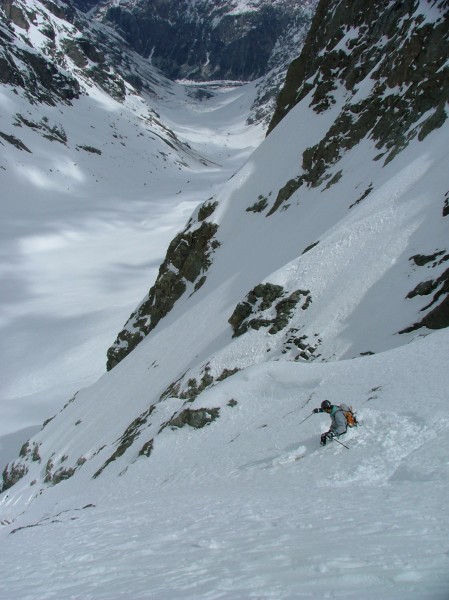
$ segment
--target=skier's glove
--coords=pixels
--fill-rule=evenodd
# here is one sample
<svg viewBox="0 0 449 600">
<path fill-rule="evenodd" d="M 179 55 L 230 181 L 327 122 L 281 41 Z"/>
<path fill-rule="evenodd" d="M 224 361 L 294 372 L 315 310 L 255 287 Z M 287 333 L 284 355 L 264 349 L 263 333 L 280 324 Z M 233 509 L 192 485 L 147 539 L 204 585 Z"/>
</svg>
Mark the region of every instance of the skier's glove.
<svg viewBox="0 0 449 600">
<path fill-rule="evenodd" d="M 320 409 L 318 408 L 314 408 L 312 412 L 315 414 L 319 413 L 320 411 Z"/>
</svg>

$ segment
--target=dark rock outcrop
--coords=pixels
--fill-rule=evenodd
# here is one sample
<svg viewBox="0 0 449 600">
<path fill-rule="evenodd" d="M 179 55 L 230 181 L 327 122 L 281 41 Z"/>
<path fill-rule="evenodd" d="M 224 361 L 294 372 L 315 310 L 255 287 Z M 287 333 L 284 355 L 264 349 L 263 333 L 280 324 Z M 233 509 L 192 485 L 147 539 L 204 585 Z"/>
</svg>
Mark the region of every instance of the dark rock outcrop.
<svg viewBox="0 0 449 600">
<path fill-rule="evenodd" d="M 211 263 L 210 254 L 219 246 L 219 242 L 214 239 L 218 226 L 204 220 L 199 227 L 195 229 L 188 228 L 176 236 L 169 246 L 165 259 L 160 268 L 158 276 L 146 299 L 141 303 L 137 310 L 133 313 L 114 343 L 109 349 L 107 355 L 107 370 L 111 369 L 139 344 L 150 331 L 154 329 L 161 319 L 169 313 L 178 299 L 183 295 L 187 288 L 187 283 L 196 283 L 195 291 L 204 284 L 206 272 Z"/>
<path fill-rule="evenodd" d="M 407 295 L 407 299 L 412 299 L 418 296 L 429 296 L 433 294 L 431 301 L 421 309 L 421 313 L 427 313 L 419 321 L 399 332 L 400 333 L 408 333 L 424 327 L 431 329 L 438 329 L 449 327 L 449 269 L 446 269 L 442 274 L 431 279 L 427 279 L 421 282 Z M 433 254 L 428 256 L 422 255 L 416 255 L 410 258 L 417 266 L 433 269 L 449 261 L 449 255 L 444 251 L 438 251 Z"/>
<path fill-rule="evenodd" d="M 207 408 L 193 409 L 187 408 L 174 416 L 166 425 L 167 426 L 173 428 L 181 428 L 187 425 L 195 429 L 199 429 L 211 423 L 219 417 L 220 409 L 218 408 Z"/>
<path fill-rule="evenodd" d="M 448 0 L 437 0 L 432 10 L 435 18 L 426 19 L 416 11 L 419 2 L 415 0 L 392 2 L 380 11 L 378 4 L 355 0 L 349 4 L 343 0 L 321 0 L 302 53 L 290 66 L 284 87 L 279 96 L 277 107 L 269 128 L 270 132 L 298 102 L 309 96 L 311 106 L 316 113 L 323 113 L 336 103 L 335 93 L 338 87 L 347 95 L 343 108 L 322 140 L 304 152 L 302 158 L 302 173 L 297 183 L 316 187 L 330 177 L 327 170 L 339 160 L 344 153 L 354 147 L 364 138 L 371 138 L 379 150 L 378 158 L 388 162 L 414 138 L 423 139 L 432 131 L 442 125 L 446 118 L 446 108 L 449 97 L 449 74 L 447 40 L 449 33 Z"/>
<path fill-rule="evenodd" d="M 33 18 L 33 14 L 24 12 L 21 8 L 9 0 L 1 0 L 0 5 L 0 83 L 7 84 L 21 88 L 30 100 L 53 105 L 61 101 L 67 103 L 79 97 L 80 93 L 80 86 L 78 81 L 65 70 L 61 68 L 53 61 L 38 53 L 32 48 L 23 43 L 19 45 L 15 43 L 15 36 L 7 16 L 18 26 L 27 31 L 29 19 Z M 22 64 L 27 68 L 18 68 Z"/>
<path fill-rule="evenodd" d="M 109 25 L 114 26 L 136 51 L 144 57 L 151 57 L 152 64 L 161 69 L 170 79 L 185 78 L 205 81 L 213 79 L 242 80 L 253 80 L 267 73 L 272 66 L 270 62 L 279 51 L 278 43 L 293 25 L 297 30 L 302 26 L 309 27 L 314 0 L 272 0 L 262 1 L 244 10 L 236 9 L 235 2 L 202 0 L 187 4 L 178 0 L 168 0 L 153 2 L 139 0 L 131 4 L 123 2 L 96 2 L 92 0 L 75 0 L 75 5 L 82 10 L 89 10 L 96 5 L 95 15 Z"/>
<path fill-rule="evenodd" d="M 237 337 L 244 334 L 249 329 L 254 329 L 258 330 L 262 327 L 269 327 L 269 333 L 273 335 L 286 327 L 295 309 L 303 296 L 304 300 L 302 309 L 306 309 L 311 302 L 310 291 L 296 290 L 288 296 L 281 286 L 268 283 L 256 286 L 247 296 L 245 300 L 237 305 L 229 320 L 234 332 L 233 337 Z"/>
<path fill-rule="evenodd" d="M 28 473 L 28 466 L 22 462 L 18 461 L 13 462 L 8 464 L 4 469 L 2 475 L 2 481 L 0 487 L 0 493 L 4 492 L 10 488 L 14 485 Z"/>
<path fill-rule="evenodd" d="M 124 101 L 127 81 L 139 92 L 143 90 L 151 92 L 155 81 L 154 70 L 132 51 L 129 45 L 112 30 L 94 25 L 70 3 L 46 0 L 30 8 L 23 0 L 0 0 L 0 82 L 21 89 L 30 101 L 55 105 L 59 102 L 70 103 L 84 94 L 80 80 L 91 80 L 118 101 Z M 27 32 L 38 24 L 39 32 L 47 39 L 36 48 Z M 19 44 L 12 24 L 24 31 Z M 70 24 L 73 28 L 63 25 Z"/>
</svg>

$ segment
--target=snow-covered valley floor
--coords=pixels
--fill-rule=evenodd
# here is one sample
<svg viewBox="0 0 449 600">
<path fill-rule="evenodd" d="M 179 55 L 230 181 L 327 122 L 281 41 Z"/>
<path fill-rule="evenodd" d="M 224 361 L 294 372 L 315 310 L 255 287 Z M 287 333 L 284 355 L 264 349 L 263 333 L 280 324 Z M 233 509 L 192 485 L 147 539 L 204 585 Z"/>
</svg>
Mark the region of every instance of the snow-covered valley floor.
<svg viewBox="0 0 449 600">
<path fill-rule="evenodd" d="M 26 127 L 14 127 L 10 130 L 32 150 L 30 154 L 2 144 L 0 177 L 3 216 L 0 225 L 0 327 L 1 381 L 0 467 L 15 457 L 24 441 L 39 428 L 44 420 L 59 410 L 76 391 L 94 382 L 105 370 L 107 349 L 137 304 L 153 283 L 170 241 L 185 224 L 194 208 L 216 192 L 217 187 L 237 170 L 264 137 L 262 126 L 248 127 L 245 122 L 255 95 L 254 83 L 239 88 L 212 86 L 213 97 L 202 101 L 195 100 L 196 86 L 174 86 L 163 98 L 149 97 L 147 106 L 130 97 L 124 106 L 95 89 L 69 107 L 30 106 L 5 88 L 0 94 L 4 122 L 18 120 L 14 115 L 23 114 L 36 123 L 56 124 L 67 134 L 67 144 L 52 142 Z M 148 106 L 157 111 L 163 123 L 195 152 L 190 162 L 169 155 L 148 127 Z M 80 144 L 101 149 L 102 156 L 80 151 Z"/>
</svg>

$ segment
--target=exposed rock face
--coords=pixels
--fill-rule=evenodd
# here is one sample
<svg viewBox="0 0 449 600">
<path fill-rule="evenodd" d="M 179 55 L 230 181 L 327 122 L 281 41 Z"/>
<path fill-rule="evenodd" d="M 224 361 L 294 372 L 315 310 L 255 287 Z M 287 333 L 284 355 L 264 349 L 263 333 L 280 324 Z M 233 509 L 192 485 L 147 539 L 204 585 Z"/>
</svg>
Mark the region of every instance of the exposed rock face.
<svg viewBox="0 0 449 600">
<path fill-rule="evenodd" d="M 95 14 L 100 15 L 104 22 L 113 25 L 138 53 L 151 59 L 152 63 L 171 78 L 188 78 L 198 80 L 223 79 L 234 80 L 251 80 L 259 77 L 270 71 L 270 60 L 279 55 L 278 42 L 291 30 L 298 30 L 305 25 L 308 29 L 312 11 L 308 9 L 316 4 L 316 0 L 258 0 L 243 9 L 234 0 L 227 0 L 218 3 L 207 0 L 188 1 L 168 0 L 152 2 L 140 0 L 131 4 L 127 2 L 95 2 L 91 0 L 76 0 L 75 4 L 83 10 L 89 9 L 95 4 L 99 4 Z"/>
<path fill-rule="evenodd" d="M 205 409 L 192 409 L 188 408 L 183 410 L 172 418 L 166 425 L 172 428 L 181 428 L 187 425 L 195 429 L 200 429 L 209 424 L 218 418 L 220 410 L 219 408 Z"/>
<path fill-rule="evenodd" d="M 449 34 L 448 0 L 438 0 L 433 19 L 426 20 L 422 15 L 415 17 L 418 0 L 391 3 L 379 16 L 379 9 L 372 3 L 368 8 L 363 1 L 354 1 L 349 12 L 346 1 L 338 0 L 321 0 L 302 55 L 291 64 L 272 120 L 268 130 L 268 134 L 294 106 L 310 94 L 310 106 L 319 114 L 329 109 L 335 102 L 334 93 L 339 82 L 347 92 L 348 99 L 343 109 L 321 141 L 302 154 L 302 174 L 287 183 L 279 193 L 277 200 L 269 214 L 273 214 L 303 183 L 315 188 L 331 177 L 326 173 L 345 153 L 365 138 L 373 138 L 379 151 L 378 159 L 384 159 L 385 165 L 416 136 L 422 140 L 432 131 L 442 125 L 447 117 L 445 111 L 449 97 L 449 68 L 447 64 L 447 38 Z M 337 174 L 328 183 L 328 187 L 336 182 L 341 174 Z"/>
<path fill-rule="evenodd" d="M 107 353 L 107 370 L 111 369 L 139 344 L 144 338 L 173 307 L 176 302 L 186 291 L 188 283 L 195 283 L 194 291 L 198 290 L 205 282 L 205 274 L 211 262 L 210 255 L 220 244 L 214 237 L 218 227 L 213 223 L 203 221 L 198 228 L 192 230 L 188 227 L 181 233 L 176 236 L 169 246 L 165 259 L 160 268 L 156 283 L 151 289 L 147 297 L 132 315 Z M 209 213 L 211 204 L 207 203 L 200 211 L 200 216 L 202 211 Z"/>
<path fill-rule="evenodd" d="M 30 8 L 24 0 L 0 0 L 0 83 L 7 84 L 20 88 L 31 102 L 39 102 L 54 106 L 59 102 L 70 103 L 84 93 L 80 81 L 92 81 L 118 101 L 124 101 L 127 81 L 139 92 L 143 90 L 151 92 L 154 81 L 153 71 L 138 57 L 141 62 L 138 69 L 131 48 L 112 29 L 108 31 L 95 25 L 70 4 L 47 1 Z M 27 34 L 31 25 L 37 26 L 44 41 L 36 48 Z M 21 43 L 17 44 L 17 34 L 12 25 L 23 31 Z"/>
<path fill-rule="evenodd" d="M 7 490 L 14 485 L 23 477 L 28 473 L 28 466 L 24 462 L 14 461 L 14 462 L 7 464 L 2 474 L 2 481 L 0 485 L 0 491 L 3 492 Z"/>
<path fill-rule="evenodd" d="M 422 140 L 434 129 L 442 125 L 446 118 L 445 106 L 449 98 L 449 68 L 447 64 L 447 38 L 449 31 L 448 0 L 438 0 L 427 20 L 421 15 L 416 17 L 417 0 L 391 3 L 380 12 L 377 4 L 354 0 L 349 8 L 344 0 L 322 0 L 318 6 L 315 19 L 302 54 L 290 67 L 269 131 L 273 129 L 292 107 L 309 95 L 315 112 L 320 113 L 329 109 L 336 102 L 333 95 L 337 83 L 341 83 L 348 92 L 348 99 L 344 108 L 320 143 L 304 152 L 302 159 L 303 176 L 297 187 L 303 183 L 314 186 L 321 184 L 328 168 L 347 151 L 366 137 L 372 138 L 379 149 L 379 158 L 388 161 L 417 135 Z"/>
<path fill-rule="evenodd" d="M 429 329 L 438 329 L 449 327 L 449 267 L 439 276 L 433 279 L 427 279 L 418 284 L 406 297 L 411 300 L 417 296 L 429 296 L 433 294 L 431 301 L 420 310 L 423 312 L 430 310 L 421 320 L 402 331 L 399 333 L 405 333 L 425 327 Z M 433 269 L 449 261 L 449 254 L 444 251 L 438 251 L 429 256 L 419 255 L 412 256 L 410 260 L 420 267 L 425 267 L 428 269 Z"/>
<path fill-rule="evenodd" d="M 0 83 L 8 84 L 22 88 L 30 99 L 54 105 L 59 101 L 68 102 L 79 97 L 80 89 L 78 81 L 54 62 L 37 53 L 33 49 L 23 44 L 19 47 L 15 42 L 15 36 L 10 24 L 10 21 L 26 32 L 30 20 L 37 17 L 32 11 L 27 11 L 21 6 L 9 0 L 0 0 Z M 46 29 L 49 48 L 53 43 L 54 30 Z M 18 66 L 25 65 L 26 69 Z"/>
<path fill-rule="evenodd" d="M 297 290 L 287 296 L 282 286 L 267 283 L 256 286 L 247 296 L 244 302 L 238 304 L 229 320 L 234 332 L 234 337 L 237 337 L 245 333 L 249 328 L 258 330 L 262 327 L 267 327 L 270 334 L 275 334 L 286 327 L 293 312 L 302 298 L 304 298 L 302 309 L 306 309 L 311 302 L 310 291 Z"/>
</svg>

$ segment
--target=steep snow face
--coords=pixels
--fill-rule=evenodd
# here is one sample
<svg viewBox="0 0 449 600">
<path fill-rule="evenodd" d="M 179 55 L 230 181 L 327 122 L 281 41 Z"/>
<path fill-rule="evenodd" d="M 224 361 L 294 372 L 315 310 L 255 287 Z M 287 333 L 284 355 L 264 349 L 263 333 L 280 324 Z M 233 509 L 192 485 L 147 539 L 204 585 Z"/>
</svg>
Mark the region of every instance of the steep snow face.
<svg viewBox="0 0 449 600">
<path fill-rule="evenodd" d="M 221 416 L 200 430 L 179 420 L 156 435 L 161 423 L 171 420 L 174 410 L 183 410 L 182 401 L 175 397 L 155 406 L 135 444 L 113 462 L 94 480 L 89 479 L 111 449 L 102 450 L 98 427 L 90 426 L 100 411 L 104 417 L 101 429 L 110 428 L 112 438 L 120 434 L 117 425 L 136 403 L 145 406 L 157 369 L 139 349 L 94 387 L 82 393 L 64 412 L 66 424 L 78 423 L 69 434 L 55 418 L 31 444 L 33 478 L 46 469 L 50 482 L 46 484 L 25 479 L 1 496 L 2 595 L 13 600 L 34 597 L 148 598 L 148 593 L 163 600 L 274 598 L 293 600 L 303 596 L 318 600 L 328 597 L 373 600 L 446 600 L 448 585 L 448 528 L 447 511 L 449 431 L 446 392 L 449 382 L 446 365 L 449 346 L 448 329 L 392 351 L 354 360 L 312 364 L 275 361 L 238 372 L 188 404 L 191 412 L 214 408 Z M 335 442 L 323 449 L 319 445 L 320 432 L 328 428 L 328 416 L 310 414 L 323 397 L 354 404 L 362 425 L 340 439 L 350 450 Z M 59 471 L 60 483 L 52 486 L 49 478 Z M 49 447 L 55 451 L 49 464 L 44 457 Z"/>
</svg>

